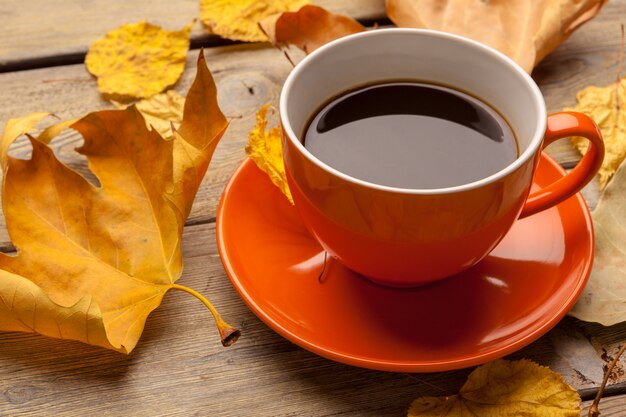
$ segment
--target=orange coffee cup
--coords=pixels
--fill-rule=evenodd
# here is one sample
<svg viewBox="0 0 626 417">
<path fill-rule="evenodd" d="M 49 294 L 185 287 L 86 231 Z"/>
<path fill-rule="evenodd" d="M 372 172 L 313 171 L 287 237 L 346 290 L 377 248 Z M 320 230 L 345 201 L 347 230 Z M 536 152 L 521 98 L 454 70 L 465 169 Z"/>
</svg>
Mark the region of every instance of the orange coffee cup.
<svg viewBox="0 0 626 417">
<path fill-rule="evenodd" d="M 416 29 L 381 29 L 348 36 L 325 45 L 304 58 L 289 75 L 281 93 L 280 104 L 285 168 L 296 208 L 311 233 L 333 257 L 350 269 L 381 284 L 402 287 L 416 286 L 450 276 L 477 264 L 500 242 L 516 220 L 549 208 L 575 194 L 592 179 L 602 163 L 604 147 L 600 132 L 591 119 L 580 113 L 564 112 L 546 116 L 545 104 L 539 89 L 530 76 L 512 60 L 492 48 L 460 36 L 435 31 Z M 303 145 L 302 140 L 306 123 L 324 102 L 340 93 L 362 85 L 397 79 L 409 79 L 453 86 L 481 98 L 496 108 L 510 124 L 518 141 L 519 155 L 515 161 L 497 173 L 473 182 L 440 189 L 405 189 L 371 183 L 342 173 L 316 158 Z M 590 141 L 590 149 L 570 173 L 539 192 L 529 195 L 533 176 L 543 148 L 558 139 L 570 136 L 582 136 Z"/>
</svg>

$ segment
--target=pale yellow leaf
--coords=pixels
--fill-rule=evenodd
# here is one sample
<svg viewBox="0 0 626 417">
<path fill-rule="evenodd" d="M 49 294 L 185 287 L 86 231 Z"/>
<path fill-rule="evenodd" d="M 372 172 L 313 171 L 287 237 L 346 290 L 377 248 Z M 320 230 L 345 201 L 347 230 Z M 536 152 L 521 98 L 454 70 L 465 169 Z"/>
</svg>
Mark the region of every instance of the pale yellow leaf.
<svg viewBox="0 0 626 417">
<path fill-rule="evenodd" d="M 146 21 L 122 26 L 110 32 L 104 37 L 94 42 L 90 47 L 85 59 L 85 64 L 89 72 L 97 77 L 99 90 L 105 98 L 120 101 L 128 101 L 133 99 L 150 97 L 175 84 L 183 72 L 190 43 L 189 35 L 193 23 L 178 31 L 167 31 Z"/>
<path fill-rule="evenodd" d="M 577 93 L 577 105 L 572 110 L 587 114 L 593 119 L 601 130 L 605 145 L 605 157 L 599 172 L 601 188 L 605 187 L 609 180 L 626 157 L 626 78 L 622 78 L 619 82 L 603 87 L 590 86 Z M 573 143 L 582 154 L 586 152 L 589 141 L 582 138 L 572 138 Z"/>
<path fill-rule="evenodd" d="M 561 376 L 546 367 L 540 366 L 528 360 L 510 361 L 500 359 L 478 367 L 469 376 L 458 395 L 446 397 L 421 397 L 413 402 L 408 412 L 408 417 L 518 417 L 523 416 L 546 417 L 580 417 L 581 399 L 577 392 L 565 382 Z"/>
<path fill-rule="evenodd" d="M 268 175 L 273 184 L 275 184 L 293 205 L 293 200 L 287 182 L 283 158 L 281 136 L 281 130 L 279 126 L 267 129 L 268 122 L 267 117 L 267 113 L 270 108 L 270 105 L 264 105 L 259 111 L 256 116 L 257 124 L 253 130 L 249 133 L 249 138 L 248 143 L 245 149 L 250 158 L 255 162 L 258 167 Z"/>
<path fill-rule="evenodd" d="M 619 169 L 604 191 L 596 209 L 592 213 L 595 237 L 595 252 L 593 269 L 581 296 L 576 304 L 569 314 L 584 321 L 595 322 L 608 326 L 626 321 L 626 163 Z"/>
<path fill-rule="evenodd" d="M 390 19 L 400 27 L 414 27 L 432 29 L 459 34 L 476 40 L 498 49 L 516 61 L 529 73 L 542 59 L 570 36 L 572 32 L 597 14 L 607 0 L 582 0 L 578 1 L 544 0 L 531 1 L 523 0 L 497 1 L 471 0 L 387 0 L 387 12 Z"/>
<path fill-rule="evenodd" d="M 200 18 L 209 32 L 228 39 L 246 41 L 265 41 L 266 37 L 258 27 L 258 23 L 269 16 L 286 11 L 294 11 L 307 4 L 308 0 L 200 0 Z"/>
<path fill-rule="evenodd" d="M 157 94 L 147 99 L 142 99 L 134 104 L 145 120 L 147 125 L 157 131 L 163 138 L 170 139 L 174 137 L 174 133 L 172 129 L 172 123 L 176 126 L 182 122 L 184 105 L 185 99 L 174 90 L 169 90 L 165 92 Z M 128 107 L 126 104 L 112 101 L 115 106 L 121 109 Z"/>
</svg>

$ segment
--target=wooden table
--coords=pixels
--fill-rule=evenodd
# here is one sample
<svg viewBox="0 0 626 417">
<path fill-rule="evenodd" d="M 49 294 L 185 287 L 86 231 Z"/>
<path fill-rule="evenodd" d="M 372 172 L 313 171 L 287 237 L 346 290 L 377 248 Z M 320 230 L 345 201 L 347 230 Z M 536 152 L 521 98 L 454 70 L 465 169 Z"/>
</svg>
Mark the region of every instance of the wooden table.
<svg viewBox="0 0 626 417">
<path fill-rule="evenodd" d="M 206 46 L 207 61 L 217 81 L 220 104 L 225 114 L 234 119 L 216 152 L 184 232 L 185 272 L 180 282 L 206 294 L 229 321 L 242 327 L 243 336 L 232 348 L 222 348 L 214 332 L 207 310 L 196 300 L 182 293 L 168 293 L 162 305 L 150 316 L 137 349 L 129 356 L 71 341 L 62 341 L 29 334 L 0 332 L 0 415 L 83 415 L 332 416 L 404 416 L 411 401 L 421 395 L 444 395 L 456 393 L 471 369 L 443 373 L 421 374 L 387 373 L 356 368 L 323 359 L 281 338 L 252 314 L 230 284 L 219 259 L 215 239 L 215 219 L 218 200 L 228 178 L 244 156 L 244 146 L 257 109 L 266 102 L 276 103 L 282 83 L 291 68 L 280 52 L 266 44 L 235 44 L 206 35 L 199 24 L 195 26 L 186 72 L 175 89 L 184 94 L 193 76 L 199 46 Z M 68 0 L 60 3 L 43 0 L 3 0 L 0 4 L 0 129 L 7 119 L 38 111 L 51 111 L 65 119 L 113 106 L 100 98 L 94 79 L 87 73 L 82 62 L 89 43 L 119 25 L 145 19 L 171 29 L 180 28 L 198 15 L 197 0 Z M 621 23 L 626 19 L 626 0 L 612 0 L 596 19 L 585 25 L 532 73 L 544 93 L 550 112 L 575 104 L 575 92 L 589 84 L 604 85 L 614 81 L 618 68 Z M 559 372 L 582 394 L 587 408 L 602 379 L 603 368 L 626 338 L 626 323 L 607 328 L 566 317 L 549 333 L 510 358 L 530 358 Z M 387 25 L 383 0 L 318 1 L 331 10 L 347 13 L 371 26 L 375 21 Z M 601 405 L 604 416 L 626 416 L 626 358 L 622 359 L 613 375 Z M 85 164 L 72 150 L 80 141 L 78 134 L 67 131 L 53 144 L 59 158 L 75 169 L 86 171 Z M 549 153 L 568 169 L 580 158 L 565 140 L 549 147 Z M 14 250 L 2 222 L 0 226 L 0 248 L 5 252 Z M 599 192 L 595 183 L 583 191 L 590 206 L 595 207 Z M 16 152 L 28 155 L 28 145 L 17 145 Z"/>
</svg>

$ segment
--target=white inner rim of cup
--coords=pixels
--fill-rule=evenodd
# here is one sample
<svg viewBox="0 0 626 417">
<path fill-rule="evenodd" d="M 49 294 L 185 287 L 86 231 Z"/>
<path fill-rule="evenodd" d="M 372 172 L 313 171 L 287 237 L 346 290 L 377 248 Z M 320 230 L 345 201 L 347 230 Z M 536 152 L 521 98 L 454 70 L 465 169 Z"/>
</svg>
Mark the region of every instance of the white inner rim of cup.
<svg viewBox="0 0 626 417">
<path fill-rule="evenodd" d="M 465 37 L 437 31 L 421 29 L 395 28 L 372 30 L 351 35 L 333 41 L 321 47 L 303 59 L 288 76 L 281 92 L 279 109 L 281 121 L 287 137 L 303 155 L 313 163 L 335 176 L 368 188 L 407 194 L 437 194 L 458 192 L 480 187 L 505 177 L 534 156 L 542 143 L 546 127 L 546 110 L 542 94 L 534 81 L 520 66 L 499 51 Z M 304 131 L 304 125 L 323 103 L 340 93 L 360 85 L 394 79 L 413 79 L 421 81 L 449 85 L 473 94 L 495 107 L 507 120 L 515 133 L 520 151 L 518 158 L 505 168 L 489 176 L 476 181 L 452 187 L 429 189 L 398 188 L 369 182 L 348 175 L 328 165 L 311 154 L 304 146 L 295 131 L 294 125 L 299 125 L 298 131 Z"/>
</svg>

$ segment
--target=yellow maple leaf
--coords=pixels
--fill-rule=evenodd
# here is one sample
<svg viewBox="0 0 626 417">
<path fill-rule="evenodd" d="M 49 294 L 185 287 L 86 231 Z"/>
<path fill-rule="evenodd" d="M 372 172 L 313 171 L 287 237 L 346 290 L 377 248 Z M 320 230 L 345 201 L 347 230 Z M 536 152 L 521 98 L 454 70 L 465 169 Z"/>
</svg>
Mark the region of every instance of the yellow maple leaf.
<svg viewBox="0 0 626 417">
<path fill-rule="evenodd" d="M 188 94 L 181 126 L 173 140 L 165 140 L 156 131 L 148 129 L 144 119 L 134 106 L 125 109 L 94 112 L 73 123 L 71 127 L 82 134 L 85 143 L 78 151 L 87 157 L 91 171 L 98 178 L 99 186 L 94 186 L 83 177 L 57 160 L 52 150 L 45 142 L 29 136 L 33 149 L 31 160 L 20 160 L 4 155 L 2 201 L 10 236 L 17 249 L 16 256 L 0 254 L 0 330 L 37 332 L 49 336 L 80 341 L 128 353 L 136 346 L 148 314 L 159 305 L 165 293 L 171 289 L 185 291 L 199 298 L 213 313 L 224 344 L 229 345 L 238 337 L 239 331 L 226 324 L 208 301 L 195 291 L 175 283 L 182 273 L 181 239 L 183 227 L 194 197 L 216 145 L 228 124 L 218 107 L 214 82 L 201 53 L 196 78 Z M 16 136 L 14 128 L 2 135 L 2 150 L 6 151 Z M 35 117 L 28 116 L 22 124 L 30 125 Z M 51 136 L 50 130 L 43 130 L 44 140 Z M 58 132 L 62 126 L 56 125 L 51 129 Z"/>
<path fill-rule="evenodd" d="M 185 99 L 174 90 L 169 90 L 165 92 L 157 94 L 147 99 L 144 99 L 134 103 L 137 109 L 143 116 L 148 126 L 155 129 L 162 137 L 167 139 L 175 137 L 172 128 L 172 124 L 179 125 L 182 121 Z M 121 109 L 128 107 L 127 105 L 114 101 L 112 101 L 115 106 Z"/>
<path fill-rule="evenodd" d="M 306 5 L 295 12 L 285 12 L 265 18 L 260 24 L 271 43 L 277 45 L 293 44 L 308 54 L 323 45 L 331 41 L 350 34 L 364 31 L 365 27 L 352 18 L 344 15 L 331 13 L 321 7 L 313 5 Z"/>
<path fill-rule="evenodd" d="M 245 149 L 250 158 L 255 162 L 258 167 L 268 175 L 273 184 L 275 184 L 293 205 L 293 200 L 287 182 L 283 158 L 281 135 L 281 130 L 278 126 L 267 129 L 268 121 L 266 116 L 270 107 L 267 103 L 258 112 L 256 116 L 257 123 L 253 130 L 249 133 L 249 140 Z"/>
<path fill-rule="evenodd" d="M 605 187 L 608 182 L 622 162 L 626 157 L 626 78 L 622 78 L 617 82 L 605 87 L 590 86 L 577 93 L 577 104 L 573 110 L 587 114 L 593 119 L 601 130 L 605 145 L 605 157 L 599 172 L 601 188 Z M 572 142 L 583 155 L 586 151 L 589 142 L 582 138 L 573 138 Z"/>
<path fill-rule="evenodd" d="M 386 4 L 388 17 L 399 27 L 414 27 L 438 30 L 462 35 L 479 41 L 499 50 L 516 61 L 529 73 L 546 56 L 563 42 L 578 28 L 596 15 L 608 0 L 591 0 L 565 1 L 559 0 L 525 1 L 445 0 L 387 0 Z"/>
<path fill-rule="evenodd" d="M 545 367 L 536 364 L 528 360 L 510 361 L 500 359 L 478 367 L 469 376 L 458 395 L 443 397 L 421 397 L 413 402 L 408 412 L 408 417 L 512 417 L 525 416 L 548 417 L 580 417 L 581 398 L 574 389 L 564 382 L 562 376 Z"/>
<path fill-rule="evenodd" d="M 258 26 L 259 22 L 269 16 L 278 13 L 297 10 L 309 1 L 303 0 L 200 0 L 200 17 L 205 26 L 210 32 L 225 38 L 250 42 L 267 40 L 265 36 Z"/>
<path fill-rule="evenodd" d="M 85 64 L 89 72 L 97 77 L 99 90 L 105 98 L 121 101 L 150 97 L 175 84 L 183 73 L 190 42 L 189 36 L 193 22 L 179 31 L 167 31 L 146 21 L 122 26 L 107 33 L 105 37 L 96 41 L 90 46 L 85 59 Z"/>
</svg>

